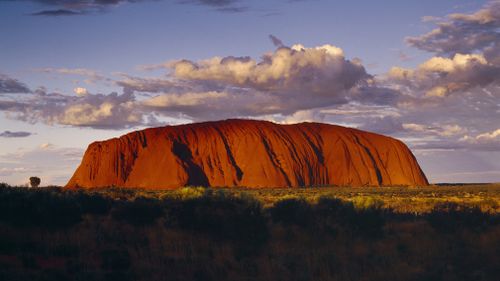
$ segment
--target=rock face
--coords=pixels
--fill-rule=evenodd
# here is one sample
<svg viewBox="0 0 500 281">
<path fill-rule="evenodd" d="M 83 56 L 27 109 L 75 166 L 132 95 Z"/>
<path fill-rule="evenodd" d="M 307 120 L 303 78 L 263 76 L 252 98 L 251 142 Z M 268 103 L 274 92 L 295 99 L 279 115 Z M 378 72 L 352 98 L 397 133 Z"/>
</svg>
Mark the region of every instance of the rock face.
<svg viewBox="0 0 500 281">
<path fill-rule="evenodd" d="M 322 185 L 377 186 L 386 185 L 427 185 L 428 181 L 410 150 L 399 140 L 376 134 L 339 126 L 316 123 L 305 123 L 290 125 L 280 125 L 265 121 L 237 120 L 220 121 L 154 128 L 133 132 L 120 137 L 90 144 L 84 155 L 82 162 L 68 183 L 69 188 L 84 188 L 114 186 L 153 189 L 175 188 L 190 185 L 202 186 L 291 187 Z"/>
</svg>

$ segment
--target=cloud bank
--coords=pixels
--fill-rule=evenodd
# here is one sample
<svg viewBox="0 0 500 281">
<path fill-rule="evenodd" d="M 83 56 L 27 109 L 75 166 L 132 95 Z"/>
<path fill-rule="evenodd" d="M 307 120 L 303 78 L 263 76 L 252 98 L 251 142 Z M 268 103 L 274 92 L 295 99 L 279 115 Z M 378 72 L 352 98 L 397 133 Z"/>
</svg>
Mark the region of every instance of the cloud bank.
<svg viewBox="0 0 500 281">
<path fill-rule="evenodd" d="M 31 135 L 32 135 L 32 133 L 23 131 L 9 131 L 7 130 L 3 132 L 0 132 L 0 137 L 9 138 L 18 138 L 27 137 Z"/>
<path fill-rule="evenodd" d="M 453 55 L 456 53 L 471 53 L 477 51 L 482 52 L 494 48 L 498 48 L 496 43 L 500 40 L 500 35 L 498 31 L 500 27 L 500 1 L 495 0 L 488 3 L 480 10 L 471 14 L 464 14 L 456 13 L 448 15 L 443 21 L 437 20 L 438 27 L 427 33 L 420 36 L 407 38 L 406 41 L 412 46 L 430 52 L 443 55 Z"/>
<path fill-rule="evenodd" d="M 27 85 L 21 82 L 6 75 L 0 73 L 0 94 L 19 93 L 30 93 L 31 91 L 27 86 Z"/>
<path fill-rule="evenodd" d="M 69 16 L 83 15 L 91 13 L 108 11 L 110 9 L 124 4 L 145 2 L 160 1 L 158 0 L 25 0 L 23 1 L 38 3 L 49 8 L 32 13 L 33 16 L 46 16 L 50 17 Z M 235 13 L 247 11 L 248 8 L 239 4 L 240 1 L 234 0 L 183 0 L 176 3 L 205 6 L 221 12 Z M 14 0 L 0 0 L 5 2 L 16 1 Z"/>
<path fill-rule="evenodd" d="M 153 78 L 136 77 L 125 74 L 119 74 L 119 78 L 112 82 L 122 88 L 122 94 L 93 94 L 83 87 L 74 88 L 75 95 L 56 93 L 49 93 L 44 89 L 39 89 L 23 100 L 0 100 L 0 108 L 6 112 L 8 117 L 33 123 L 40 122 L 63 125 L 119 129 L 155 123 L 155 116 L 188 118 L 194 121 L 235 117 L 258 117 L 275 114 L 292 115 L 299 111 L 335 105 L 345 104 L 353 100 L 366 99 L 364 91 L 371 79 L 360 62 L 356 60 L 348 60 L 341 49 L 332 45 L 309 47 L 295 45 L 291 47 L 280 46 L 273 52 L 266 53 L 258 60 L 248 57 L 216 57 L 201 61 L 179 60 L 158 66 L 165 70 L 166 76 Z M 38 71 L 52 74 L 67 75 L 79 75 L 89 77 L 87 84 L 111 80 L 94 71 L 86 69 L 66 69 L 46 68 Z"/>
<path fill-rule="evenodd" d="M 500 63 L 498 46 L 499 0 L 487 4 L 478 11 L 470 14 L 451 14 L 442 19 L 426 17 L 438 27 L 428 33 L 407 39 L 409 45 L 429 52 L 434 56 L 412 68 L 393 67 L 386 74 L 374 76 L 369 74 L 359 59 L 346 57 L 342 49 L 330 44 L 308 47 L 299 44 L 287 46 L 273 34 L 268 37 L 277 49 L 261 55 L 258 59 L 250 57 L 220 56 L 201 60 L 182 59 L 142 67 L 143 71 L 155 70 L 164 72 L 160 76 L 150 77 L 119 73 L 112 79 L 90 69 L 45 68 L 39 71 L 56 75 L 79 75 L 87 78 L 86 83 L 110 83 L 121 89 L 108 95 L 91 93 L 84 87 L 75 88 L 73 93 L 49 93 L 43 88 L 16 99 L 0 99 L 0 108 L 10 118 L 34 123 L 41 122 L 52 125 L 117 129 L 165 124 L 166 120 L 198 121 L 240 117 L 264 119 L 286 123 L 306 121 L 320 121 L 340 124 L 391 135 L 407 141 L 411 147 L 422 151 L 432 149 L 489 151 L 500 148 L 500 142 L 497 131 L 500 118 Z M 25 84 L 2 75 L 3 92 L 30 91 Z M 230 1 L 216 1 L 209 5 L 220 7 L 234 3 Z"/>
<path fill-rule="evenodd" d="M 135 96 L 130 93 L 121 94 L 113 93 L 107 95 L 86 93 L 76 96 L 72 96 L 55 93 L 46 93 L 43 89 L 39 89 L 29 98 L 12 102 L 0 100 L 0 106 L 6 113 L 8 118 L 34 123 L 41 122 L 51 125 L 66 125 L 80 127 L 88 127 L 104 129 L 113 129 L 128 128 L 148 123 L 144 119 L 146 114 L 136 110 Z"/>
</svg>

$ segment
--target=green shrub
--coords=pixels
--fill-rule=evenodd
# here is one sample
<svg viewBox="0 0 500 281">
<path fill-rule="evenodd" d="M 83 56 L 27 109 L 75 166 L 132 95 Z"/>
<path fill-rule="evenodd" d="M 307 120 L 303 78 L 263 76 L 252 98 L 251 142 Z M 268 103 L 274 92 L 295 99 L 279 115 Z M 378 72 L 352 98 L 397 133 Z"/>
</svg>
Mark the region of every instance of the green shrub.
<svg viewBox="0 0 500 281">
<path fill-rule="evenodd" d="M 208 189 L 204 187 L 184 187 L 174 191 L 173 193 L 168 195 L 170 198 L 180 200 L 185 200 L 202 197 L 207 191 Z"/>
<path fill-rule="evenodd" d="M 354 197 L 352 201 L 356 209 L 364 210 L 369 209 L 380 209 L 384 206 L 384 202 L 382 199 L 371 196 L 357 196 L 359 197 Z"/>
</svg>

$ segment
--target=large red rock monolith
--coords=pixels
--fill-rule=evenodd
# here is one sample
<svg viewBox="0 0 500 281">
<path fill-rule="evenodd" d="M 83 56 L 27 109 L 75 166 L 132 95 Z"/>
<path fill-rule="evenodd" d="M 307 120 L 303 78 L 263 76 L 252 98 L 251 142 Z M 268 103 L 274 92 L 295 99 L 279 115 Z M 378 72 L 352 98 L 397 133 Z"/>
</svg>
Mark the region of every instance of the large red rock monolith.
<svg viewBox="0 0 500 281">
<path fill-rule="evenodd" d="M 391 185 L 407 185 L 412 186 L 427 185 L 428 181 L 410 150 L 400 141 L 386 136 L 338 126 L 318 123 L 303 123 L 291 125 L 281 125 L 265 121 L 245 120 L 227 120 L 147 129 L 130 133 L 120 137 L 90 144 L 81 163 L 66 186 L 72 188 L 85 188 L 115 186 L 122 187 L 154 189 L 176 188 L 188 185 L 222 187 L 242 186 L 247 187 L 291 187 L 325 185 L 372 186 Z"/>
</svg>

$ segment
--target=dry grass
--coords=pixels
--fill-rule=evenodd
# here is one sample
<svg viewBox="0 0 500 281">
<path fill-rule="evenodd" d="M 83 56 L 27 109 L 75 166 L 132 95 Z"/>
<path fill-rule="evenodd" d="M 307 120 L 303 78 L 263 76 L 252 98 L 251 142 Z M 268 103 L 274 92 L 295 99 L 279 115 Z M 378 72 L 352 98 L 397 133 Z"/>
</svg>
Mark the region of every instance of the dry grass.
<svg viewBox="0 0 500 281">
<path fill-rule="evenodd" d="M 425 187 L 325 187 L 291 188 L 212 188 L 213 191 L 227 193 L 237 196 L 246 196 L 253 197 L 261 202 L 265 208 L 273 206 L 278 201 L 293 198 L 300 198 L 314 204 L 321 197 L 337 198 L 346 201 L 351 201 L 356 206 L 361 208 L 377 206 L 382 208 L 391 209 L 395 212 L 400 213 L 420 214 L 430 212 L 437 203 L 452 202 L 472 207 L 479 207 L 483 212 L 494 213 L 500 213 L 500 184 L 469 184 L 465 185 L 433 185 Z M 115 189 L 95 189 L 90 191 L 116 198 L 126 198 L 133 199 L 137 197 L 155 198 L 160 199 L 164 198 L 187 199 L 202 196 L 207 189 L 200 187 L 187 187 L 182 189 L 172 190 L 136 190 L 113 188 Z"/>
</svg>

